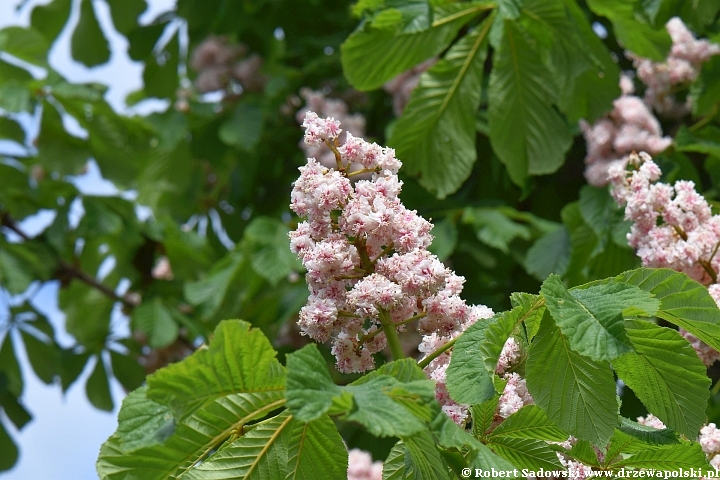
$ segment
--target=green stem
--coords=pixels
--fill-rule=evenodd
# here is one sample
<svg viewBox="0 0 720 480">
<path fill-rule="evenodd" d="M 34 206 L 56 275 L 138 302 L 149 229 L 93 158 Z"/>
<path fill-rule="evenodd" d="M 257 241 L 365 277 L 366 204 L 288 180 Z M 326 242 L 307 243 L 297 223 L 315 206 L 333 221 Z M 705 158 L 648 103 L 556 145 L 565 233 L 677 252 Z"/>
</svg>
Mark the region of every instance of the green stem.
<svg viewBox="0 0 720 480">
<path fill-rule="evenodd" d="M 697 122 L 688 128 L 688 131 L 693 132 L 697 131 L 704 126 L 712 121 L 720 112 L 720 104 L 715 104 L 709 113 Z"/>
<path fill-rule="evenodd" d="M 426 357 L 422 360 L 417 363 L 420 368 L 425 368 L 436 358 L 446 351 L 453 347 L 458 337 L 456 337 L 445 344 Z"/>
<path fill-rule="evenodd" d="M 405 356 L 401 346 L 398 334 L 396 330 L 396 326 L 391 317 L 388 311 L 381 308 L 379 310 L 379 319 L 385 333 L 386 338 L 393 360 L 397 360 L 405 358 Z"/>
<path fill-rule="evenodd" d="M 359 342 L 360 345 L 367 342 L 376 336 L 384 331 L 384 327 L 382 327 L 362 337 Z M 410 317 L 400 322 L 394 323 L 395 327 L 406 324 L 424 317 L 426 316 L 426 313 L 422 313 L 417 315 Z"/>
</svg>

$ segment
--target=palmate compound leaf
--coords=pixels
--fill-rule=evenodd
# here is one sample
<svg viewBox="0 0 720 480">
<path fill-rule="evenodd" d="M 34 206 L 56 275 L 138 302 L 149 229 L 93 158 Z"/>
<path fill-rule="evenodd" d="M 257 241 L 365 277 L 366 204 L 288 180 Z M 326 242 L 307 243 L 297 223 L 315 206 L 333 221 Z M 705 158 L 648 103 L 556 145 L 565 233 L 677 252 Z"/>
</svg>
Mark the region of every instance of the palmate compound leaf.
<svg viewBox="0 0 720 480">
<path fill-rule="evenodd" d="M 140 425 L 121 425 L 118 430 L 102 447 L 97 465 L 99 476 L 104 479 L 140 478 L 150 480 L 178 476 L 190 469 L 211 450 L 217 447 L 234 432 L 238 432 L 248 423 L 261 418 L 284 405 L 285 371 L 275 357 L 276 353 L 265 336 L 258 329 L 251 329 L 248 323 L 235 320 L 219 324 L 208 347 L 200 349 L 184 360 L 158 371 L 148 378 L 146 394 L 137 393 L 128 397 L 124 408 L 128 413 L 139 407 L 144 411 L 141 435 L 131 435 L 127 432 Z M 168 436 L 169 427 L 167 416 L 170 411 L 175 425 L 175 431 Z M 140 413 L 127 414 L 127 421 Z"/>
<path fill-rule="evenodd" d="M 341 419 L 362 424 L 371 434 L 381 437 L 393 436 L 406 437 L 416 434 L 427 427 L 421 418 L 427 421 L 431 419 L 431 412 L 425 405 L 434 399 L 434 383 L 426 379 L 414 379 L 400 382 L 392 373 L 396 369 L 385 367 L 390 374 L 379 372 L 368 376 L 357 383 L 342 387 L 335 385 L 330 378 L 325 361 L 313 343 L 287 356 L 288 373 L 286 398 L 290 412 L 302 421 L 311 421 L 328 412 L 342 415 Z M 397 374 L 405 370 L 405 361 L 401 369 L 397 369 Z"/>
<path fill-rule="evenodd" d="M 506 21 L 502 38 L 496 46 L 494 63 L 488 89 L 490 140 L 494 151 L 506 167 L 512 181 L 518 185 L 524 185 L 528 176 L 553 173 L 563 164 L 565 153 L 571 145 L 572 139 L 567 123 L 552 105 L 556 100 L 553 75 L 538 61 L 538 55 L 514 24 Z"/>
<path fill-rule="evenodd" d="M 594 361 L 575 352 L 570 346 L 570 342 L 553 322 L 550 314 L 546 312 L 539 331 L 530 348 L 526 369 L 527 387 L 536 404 L 544 410 L 550 420 L 575 437 L 589 441 L 596 445 L 603 445 L 609 440 L 618 422 L 618 409 L 615 392 L 616 387 L 612 372 L 608 363 Z"/>
<path fill-rule="evenodd" d="M 707 376 L 705 367 L 689 343 L 674 330 L 656 325 L 646 321 L 627 321 L 627 332 L 635 351 L 621 356 L 613 360 L 613 366 L 619 376 L 632 390 L 648 409 L 669 427 L 692 438 L 696 437 L 705 419 L 705 411 L 710 394 L 709 390 L 710 380 Z"/>
<path fill-rule="evenodd" d="M 597 361 L 609 361 L 625 353 L 632 351 L 632 344 L 627 336 L 624 325 L 623 310 L 634 308 L 652 316 L 659 307 L 659 301 L 647 292 L 633 285 L 621 282 L 606 283 L 568 290 L 558 275 L 552 275 L 546 279 L 541 288 L 541 292 L 545 299 L 547 306 L 557 326 L 561 329 L 564 338 L 568 340 L 570 348 L 576 352 Z"/>
<path fill-rule="evenodd" d="M 442 52 L 452 40 L 462 26 L 483 11 L 492 8 L 492 4 L 485 2 L 469 2 L 439 6 L 431 12 L 411 5 L 403 9 L 388 9 L 377 14 L 374 19 L 366 22 L 347 39 L 341 47 L 343 69 L 347 79 L 356 89 L 365 91 L 375 89 L 397 75 Z"/>
<path fill-rule="evenodd" d="M 241 437 L 224 446 L 205 461 L 187 473 L 184 478 L 199 480 L 240 480 L 293 479 L 332 480 L 344 478 L 347 473 L 347 455 L 343 441 L 331 419 L 326 415 L 308 423 L 300 422 L 286 411 L 277 416 L 260 423 Z"/>
<path fill-rule="evenodd" d="M 480 101 L 484 63 L 487 55 L 487 37 L 491 24 L 491 16 L 456 43 L 438 63 L 420 77 L 419 84 L 413 91 L 408 104 L 395 126 L 389 143 L 396 149 L 398 158 L 405 159 L 405 165 L 410 173 L 421 175 L 419 181 L 427 189 L 441 198 L 455 192 L 468 177 L 477 158 L 475 118 Z"/>
<path fill-rule="evenodd" d="M 654 315 L 685 329 L 716 350 L 720 351 L 720 310 L 705 286 L 691 279 L 687 275 L 668 269 L 641 268 L 626 272 L 618 276 L 617 280 L 635 285 L 653 294 L 661 303 L 659 310 Z"/>
</svg>

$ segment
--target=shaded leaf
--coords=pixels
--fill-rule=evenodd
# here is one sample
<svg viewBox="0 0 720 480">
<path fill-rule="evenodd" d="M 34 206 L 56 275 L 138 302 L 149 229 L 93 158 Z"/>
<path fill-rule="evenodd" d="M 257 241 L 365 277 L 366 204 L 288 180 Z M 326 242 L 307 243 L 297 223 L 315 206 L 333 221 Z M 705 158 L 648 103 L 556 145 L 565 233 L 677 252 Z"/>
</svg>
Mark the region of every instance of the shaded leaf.
<svg viewBox="0 0 720 480">
<path fill-rule="evenodd" d="M 92 0 L 82 0 L 80 8 L 80 18 L 71 38 L 71 49 L 72 57 L 87 67 L 91 67 L 102 64 L 108 61 L 110 57 L 110 52 L 108 43 L 100 27 L 93 7 Z"/>
</svg>

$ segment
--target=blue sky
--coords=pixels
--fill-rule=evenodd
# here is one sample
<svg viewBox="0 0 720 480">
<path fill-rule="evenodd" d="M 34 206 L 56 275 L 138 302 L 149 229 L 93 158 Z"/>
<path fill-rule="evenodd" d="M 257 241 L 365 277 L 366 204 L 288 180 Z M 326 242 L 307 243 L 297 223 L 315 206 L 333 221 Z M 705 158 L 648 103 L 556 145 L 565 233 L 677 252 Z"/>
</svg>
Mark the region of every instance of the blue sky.
<svg viewBox="0 0 720 480">
<path fill-rule="evenodd" d="M 93 365 L 89 363 L 81 376 L 64 396 L 59 385 L 46 385 L 39 381 L 30 368 L 20 347 L 19 352 L 25 380 L 25 389 L 22 402 L 33 415 L 33 420 L 20 432 L 10 431 L 20 448 L 20 460 L 13 470 L 0 474 L 0 480 L 88 480 L 97 478 L 94 465 L 102 442 L 114 431 L 117 425 L 116 417 L 124 392 L 116 381 L 111 385 L 117 411 L 110 413 L 102 412 L 92 407 L 86 399 L 84 385 Z M 79 0 L 73 0 L 74 6 L 70 19 L 51 52 L 49 61 L 53 67 L 71 81 L 78 82 L 96 81 L 111 86 L 106 98 L 116 109 L 123 110 L 125 95 L 141 87 L 141 66 L 127 58 L 125 39 L 114 32 L 106 2 L 93 1 L 102 28 L 111 45 L 112 57 L 108 64 L 90 70 L 70 59 L 69 48 L 70 35 L 78 18 Z M 49 0 L 0 0 L 0 29 L 10 25 L 28 25 L 31 9 L 36 5 L 49 3 Z M 42 287 L 34 297 L 35 306 L 45 313 L 59 332 L 63 332 L 64 316 L 57 308 L 57 282 L 50 282 Z M 111 195 L 117 193 L 113 186 L 101 178 L 96 167 L 92 164 L 87 175 L 76 178 L 75 183 L 83 193 Z M 140 19 L 147 23 L 158 14 L 172 7 L 174 0 L 148 0 L 149 8 Z M 23 229 L 32 234 L 39 232 L 48 222 L 48 217 L 39 216 L 23 223 Z M 118 327 L 117 334 L 127 329 L 127 321 L 117 311 L 111 322 Z M 0 293 L 0 310 L 6 308 L 8 299 Z M 160 107 L 158 103 L 147 103 L 140 108 L 144 110 Z M 61 345 L 69 345 L 73 340 L 66 336 L 59 339 Z M 21 3 L 22 9 L 16 10 Z"/>
</svg>

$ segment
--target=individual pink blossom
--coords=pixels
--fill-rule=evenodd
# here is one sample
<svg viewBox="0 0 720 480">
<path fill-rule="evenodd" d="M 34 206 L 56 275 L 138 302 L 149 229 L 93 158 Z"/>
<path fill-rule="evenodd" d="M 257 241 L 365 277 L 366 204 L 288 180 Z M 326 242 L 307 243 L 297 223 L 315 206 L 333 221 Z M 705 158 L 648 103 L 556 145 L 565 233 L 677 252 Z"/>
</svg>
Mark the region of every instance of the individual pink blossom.
<svg viewBox="0 0 720 480">
<path fill-rule="evenodd" d="M 348 467 L 347 476 L 348 480 L 382 480 L 383 463 L 379 461 L 373 462 L 371 455 L 367 452 L 357 449 L 353 449 L 348 452 Z"/>
</svg>

